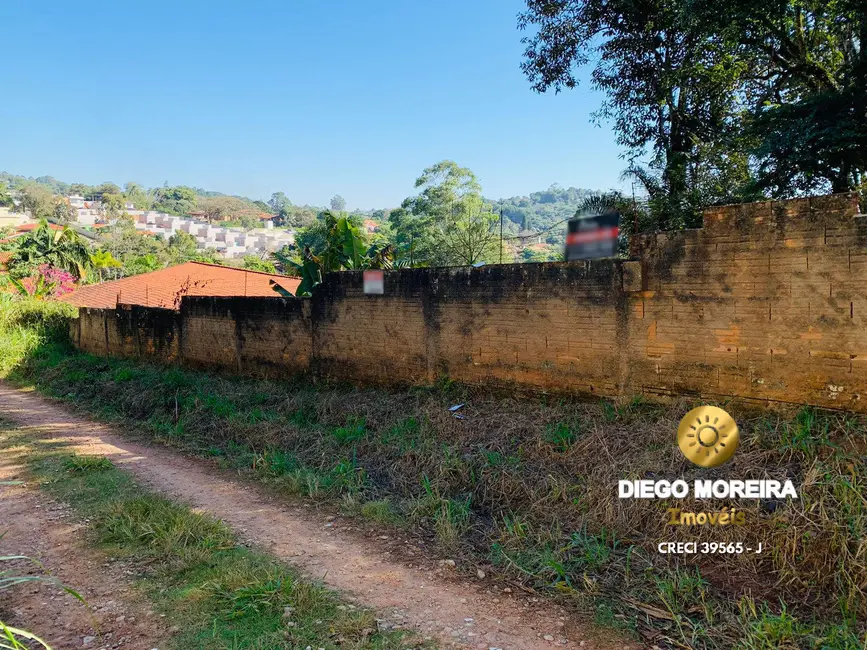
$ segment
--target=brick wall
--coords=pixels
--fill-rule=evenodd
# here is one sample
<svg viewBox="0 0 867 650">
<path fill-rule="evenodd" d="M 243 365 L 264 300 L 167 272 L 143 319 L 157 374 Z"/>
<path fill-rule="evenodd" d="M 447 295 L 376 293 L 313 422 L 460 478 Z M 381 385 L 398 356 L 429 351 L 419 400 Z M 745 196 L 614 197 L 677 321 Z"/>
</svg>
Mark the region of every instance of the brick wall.
<svg viewBox="0 0 867 650">
<path fill-rule="evenodd" d="M 73 331 L 81 348 L 98 354 L 147 355 L 182 363 L 271 376 L 311 371 L 316 376 L 349 381 L 419 384 L 445 377 L 460 381 L 609 396 L 633 394 L 727 396 L 867 410 L 867 300 L 867 219 L 858 217 L 855 194 L 719 207 L 706 210 L 703 229 L 645 236 L 638 241 L 636 260 L 487 266 L 482 268 L 412 269 L 385 273 L 385 295 L 364 296 L 360 272 L 329 274 L 310 300 L 184 298 L 181 312 L 170 317 L 144 309 L 109 311 L 83 310 Z"/>
</svg>

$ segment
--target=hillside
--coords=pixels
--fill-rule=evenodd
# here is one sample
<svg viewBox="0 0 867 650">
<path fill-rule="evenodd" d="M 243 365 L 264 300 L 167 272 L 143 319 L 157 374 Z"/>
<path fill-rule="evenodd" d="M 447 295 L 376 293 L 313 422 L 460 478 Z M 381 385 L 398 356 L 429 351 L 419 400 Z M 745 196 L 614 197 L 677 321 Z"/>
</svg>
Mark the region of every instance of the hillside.
<svg viewBox="0 0 867 650">
<path fill-rule="evenodd" d="M 555 183 L 545 190 L 534 192 L 528 195 L 497 199 L 488 198 L 495 212 L 503 211 L 504 217 L 512 223 L 506 223 L 506 230 L 512 232 L 524 229 L 544 231 L 574 214 L 585 197 L 595 192 L 591 190 L 572 187 L 565 188 Z M 118 187 L 110 183 L 94 186 L 61 181 L 51 176 L 27 177 L 0 171 L 0 183 L 14 190 L 32 182 L 45 186 L 54 194 L 85 193 L 98 193 L 108 186 Z M 229 212 L 246 210 L 266 210 L 274 208 L 274 196 L 280 195 L 285 201 L 290 199 L 277 192 L 268 202 L 241 196 L 232 196 L 219 192 L 196 187 L 189 188 L 195 195 L 195 202 L 200 209 L 215 199 L 233 200 L 238 204 L 226 206 Z M 168 201 L 159 201 L 158 194 L 168 188 L 154 188 L 145 192 L 137 183 L 127 183 L 125 189 L 140 192 L 143 200 L 150 200 L 153 206 L 173 213 Z M 300 206 L 291 204 L 293 213 L 297 213 L 296 226 L 305 225 L 326 206 Z M 357 210 L 352 213 L 381 222 L 386 219 L 391 208 Z M 546 236 L 546 241 L 553 244 L 562 244 L 566 228 L 555 227 Z"/>
</svg>

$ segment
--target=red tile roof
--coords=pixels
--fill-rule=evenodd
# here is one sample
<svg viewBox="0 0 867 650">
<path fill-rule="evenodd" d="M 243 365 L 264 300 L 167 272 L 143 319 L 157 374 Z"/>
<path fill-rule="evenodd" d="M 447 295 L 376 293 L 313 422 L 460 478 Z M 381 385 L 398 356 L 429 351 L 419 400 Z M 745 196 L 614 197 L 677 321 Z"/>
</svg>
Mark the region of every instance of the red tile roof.
<svg viewBox="0 0 867 650">
<path fill-rule="evenodd" d="M 40 224 L 36 223 L 26 223 L 16 227 L 16 233 L 24 233 L 32 231 L 37 229 Z M 53 223 L 48 223 L 48 227 L 52 230 L 58 231 L 63 230 L 63 227 Z"/>
<path fill-rule="evenodd" d="M 140 305 L 179 310 L 181 296 L 252 297 L 278 297 L 282 295 L 273 289 L 273 283 L 277 283 L 283 288 L 294 293 L 300 283 L 300 279 L 198 262 L 189 262 L 156 271 L 106 283 L 81 286 L 73 292 L 62 297 L 62 301 L 81 307 L 114 309 L 117 305 Z"/>
</svg>

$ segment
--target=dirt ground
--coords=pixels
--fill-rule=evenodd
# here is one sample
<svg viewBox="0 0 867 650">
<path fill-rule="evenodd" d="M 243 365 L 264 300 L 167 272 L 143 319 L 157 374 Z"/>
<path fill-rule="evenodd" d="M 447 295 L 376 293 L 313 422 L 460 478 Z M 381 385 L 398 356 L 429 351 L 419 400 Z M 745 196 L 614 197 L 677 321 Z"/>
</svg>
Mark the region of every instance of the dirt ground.
<svg viewBox="0 0 867 650">
<path fill-rule="evenodd" d="M 472 581 L 457 576 L 443 558 L 435 558 L 416 540 L 392 537 L 394 533 L 380 535 L 369 526 L 361 528 L 356 521 L 322 513 L 309 504 L 297 504 L 275 499 L 267 491 L 217 468 L 209 461 L 185 456 L 178 451 L 129 441 L 108 427 L 78 417 L 65 408 L 38 395 L 0 384 L 0 414 L 22 426 L 38 429 L 41 435 L 65 441 L 78 453 L 105 455 L 151 488 L 188 503 L 227 522 L 244 542 L 258 547 L 286 561 L 364 606 L 376 608 L 383 623 L 415 630 L 443 646 L 486 649 L 523 650 L 558 647 L 579 647 L 598 650 L 621 650 L 639 646 L 573 620 L 568 613 L 548 601 L 482 578 Z M 67 523 L 46 521 L 51 528 L 67 528 L 60 537 L 75 538 Z M 72 585 L 81 567 L 71 565 L 64 568 Z M 27 521 L 42 516 L 25 507 L 22 512 L 30 511 Z M 395 553 L 396 543 L 404 546 Z M 147 647 L 127 645 L 123 648 Z"/>
<path fill-rule="evenodd" d="M 0 532 L 6 531 L 0 543 L 0 555 L 25 555 L 37 559 L 45 569 L 25 560 L 4 563 L 2 569 L 13 575 L 50 575 L 83 597 L 86 605 L 68 594 L 54 582 L 26 582 L 0 593 L 0 615 L 6 623 L 33 632 L 57 650 L 76 648 L 142 650 L 162 647 L 160 641 L 170 634 L 164 620 L 154 613 L 131 585 L 129 571 L 123 563 L 110 561 L 106 556 L 89 548 L 83 543 L 81 525 L 72 519 L 66 507 L 42 496 L 36 487 L 25 484 L 21 469 L 10 458 L 0 456 L 0 482 L 13 484 L 0 486 Z"/>
</svg>

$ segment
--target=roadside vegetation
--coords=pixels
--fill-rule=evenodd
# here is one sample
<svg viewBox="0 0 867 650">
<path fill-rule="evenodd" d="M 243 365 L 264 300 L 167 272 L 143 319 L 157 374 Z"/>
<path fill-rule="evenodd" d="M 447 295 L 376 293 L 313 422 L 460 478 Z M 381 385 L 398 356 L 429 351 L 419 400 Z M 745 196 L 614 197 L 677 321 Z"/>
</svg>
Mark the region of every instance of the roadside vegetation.
<svg viewBox="0 0 867 650">
<path fill-rule="evenodd" d="M 3 360 L 14 378 L 102 420 L 118 423 L 130 432 L 213 459 L 216 464 L 262 482 L 288 498 L 310 499 L 386 526 L 395 526 L 435 541 L 442 557 L 455 560 L 459 570 L 475 573 L 478 568 L 519 588 L 547 593 L 596 619 L 662 647 L 764 649 L 776 648 L 864 650 L 867 639 L 867 462 L 864 452 L 867 436 L 864 420 L 850 415 L 805 409 L 797 413 L 751 412 L 735 404 L 727 405 L 742 429 L 742 444 L 732 462 L 708 471 L 689 465 L 674 447 L 674 430 L 691 401 L 661 407 L 639 399 L 585 403 L 541 397 L 517 399 L 442 382 L 434 387 L 398 391 L 264 381 L 216 375 L 77 353 L 64 342 L 46 338 L 24 358 Z M 791 502 L 619 500 L 618 479 L 672 479 L 791 478 L 802 498 Z M 697 512 L 734 507 L 746 513 L 747 525 L 667 527 L 667 507 Z M 663 556 L 655 550 L 660 541 L 694 541 L 763 545 L 763 553 Z M 464 403 L 458 419 L 448 407 Z"/>
<path fill-rule="evenodd" d="M 246 548 L 238 543 L 230 529 L 220 521 L 148 491 L 103 456 L 82 456 L 69 453 L 61 442 L 40 443 L 32 433 L 0 425 L 0 449 L 20 456 L 33 477 L 45 492 L 71 506 L 76 516 L 87 522 L 88 542 L 114 558 L 122 559 L 135 570 L 137 586 L 148 596 L 157 612 L 166 616 L 175 632 L 168 641 L 171 647 L 184 650 L 226 648 L 279 648 L 374 649 L 405 648 L 410 641 L 399 631 L 378 631 L 374 613 L 340 601 L 339 596 L 318 584 L 305 579 L 270 556 Z M 17 638 L 26 641 L 28 633 L 15 629 Z M 45 648 L 50 642 L 50 634 L 43 633 Z M 0 647 L 30 647 L 5 645 L 0 635 Z"/>
</svg>

